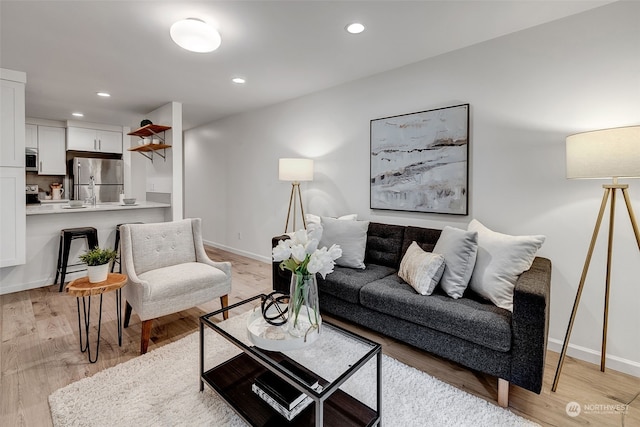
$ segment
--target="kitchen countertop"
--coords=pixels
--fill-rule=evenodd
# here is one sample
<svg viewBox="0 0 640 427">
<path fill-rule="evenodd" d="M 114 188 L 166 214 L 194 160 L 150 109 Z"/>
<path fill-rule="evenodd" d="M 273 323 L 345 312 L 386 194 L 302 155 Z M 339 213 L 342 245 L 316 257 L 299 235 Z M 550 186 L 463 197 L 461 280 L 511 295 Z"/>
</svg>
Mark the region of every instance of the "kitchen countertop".
<svg viewBox="0 0 640 427">
<path fill-rule="evenodd" d="M 171 204 L 146 201 L 140 201 L 133 205 L 125 205 L 115 202 L 99 203 L 94 207 L 88 205 L 78 208 L 72 208 L 67 204 L 55 203 L 36 205 L 26 205 L 26 215 L 60 214 L 75 213 L 85 213 L 111 211 L 158 208 L 167 208 L 171 207 Z"/>
</svg>

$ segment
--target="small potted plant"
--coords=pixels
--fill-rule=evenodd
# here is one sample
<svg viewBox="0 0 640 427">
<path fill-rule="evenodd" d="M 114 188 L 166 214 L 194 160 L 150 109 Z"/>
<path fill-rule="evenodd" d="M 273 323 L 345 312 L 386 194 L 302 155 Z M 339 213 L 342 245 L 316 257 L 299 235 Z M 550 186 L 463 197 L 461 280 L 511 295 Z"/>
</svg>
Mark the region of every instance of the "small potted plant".
<svg viewBox="0 0 640 427">
<path fill-rule="evenodd" d="M 116 258 L 117 254 L 113 249 L 102 249 L 97 246 L 96 247 L 79 256 L 80 260 L 88 265 L 88 275 L 90 283 L 98 283 L 106 280 L 108 275 L 110 262 Z"/>
</svg>

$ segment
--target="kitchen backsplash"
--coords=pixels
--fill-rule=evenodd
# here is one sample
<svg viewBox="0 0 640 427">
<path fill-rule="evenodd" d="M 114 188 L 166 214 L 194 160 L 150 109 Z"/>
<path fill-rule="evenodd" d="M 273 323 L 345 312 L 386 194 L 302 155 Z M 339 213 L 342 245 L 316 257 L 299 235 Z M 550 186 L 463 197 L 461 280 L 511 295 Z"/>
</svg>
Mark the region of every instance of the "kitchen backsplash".
<svg viewBox="0 0 640 427">
<path fill-rule="evenodd" d="M 72 184 L 70 180 L 66 176 L 46 175 L 39 175 L 35 172 L 26 172 L 26 184 L 37 184 L 39 188 L 38 192 L 47 192 L 51 195 L 51 190 L 50 185 L 53 183 L 61 183 L 64 190 L 64 194 L 62 196 L 63 199 L 67 199 L 67 193 L 68 189 Z"/>
</svg>

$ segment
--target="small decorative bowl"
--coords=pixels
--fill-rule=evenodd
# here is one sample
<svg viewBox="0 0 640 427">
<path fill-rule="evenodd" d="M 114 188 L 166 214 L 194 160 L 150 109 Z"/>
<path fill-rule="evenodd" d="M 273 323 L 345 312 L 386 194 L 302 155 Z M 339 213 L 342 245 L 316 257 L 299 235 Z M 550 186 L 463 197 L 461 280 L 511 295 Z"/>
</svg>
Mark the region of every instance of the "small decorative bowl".
<svg viewBox="0 0 640 427">
<path fill-rule="evenodd" d="M 69 200 L 68 204 L 69 204 L 70 207 L 80 207 L 84 205 L 84 202 L 81 200 Z"/>
<path fill-rule="evenodd" d="M 124 198 L 123 201 L 124 204 L 127 205 L 131 205 L 135 204 L 136 200 L 136 198 Z"/>
</svg>

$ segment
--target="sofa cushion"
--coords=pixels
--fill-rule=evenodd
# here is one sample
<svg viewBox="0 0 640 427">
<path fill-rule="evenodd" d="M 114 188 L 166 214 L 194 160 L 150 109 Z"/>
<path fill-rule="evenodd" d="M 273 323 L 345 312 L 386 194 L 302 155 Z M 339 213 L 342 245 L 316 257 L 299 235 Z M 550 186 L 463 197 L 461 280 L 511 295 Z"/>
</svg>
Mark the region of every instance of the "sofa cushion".
<svg viewBox="0 0 640 427">
<path fill-rule="evenodd" d="M 371 222 L 368 229 L 367 236 L 367 242 L 365 264 L 375 264 L 390 267 L 398 269 L 401 259 L 401 252 L 405 229 L 405 226 L 383 224 Z"/>
<path fill-rule="evenodd" d="M 317 280 L 320 293 L 321 291 L 332 295 L 336 297 L 352 303 L 359 303 L 360 290 L 364 285 L 389 275 L 395 275 L 396 270 L 389 267 L 372 264 L 368 264 L 365 269 L 355 269 L 336 266 L 333 272 L 327 275 L 325 280 L 318 276 Z"/>
<path fill-rule="evenodd" d="M 423 296 L 418 294 L 407 284 L 395 274 L 367 284 L 360 291 L 360 302 L 363 306 L 382 313 L 390 315 L 455 336 L 498 351 L 505 352 L 509 351 L 511 347 L 511 313 L 507 310 L 499 308 L 490 303 L 470 298 L 452 299 L 438 289 L 430 296 Z"/>
<path fill-rule="evenodd" d="M 139 279 L 149 282 L 149 294 L 144 296 L 145 301 L 149 301 L 162 300 L 181 295 L 185 295 L 205 289 L 212 288 L 212 295 L 216 295 L 212 285 L 225 280 L 226 276 L 223 271 L 203 263 L 193 262 L 184 263 L 152 270 L 138 275 Z"/>
</svg>

